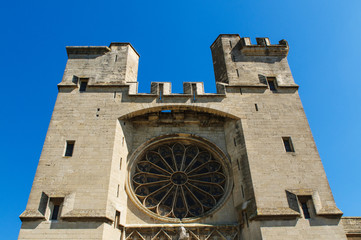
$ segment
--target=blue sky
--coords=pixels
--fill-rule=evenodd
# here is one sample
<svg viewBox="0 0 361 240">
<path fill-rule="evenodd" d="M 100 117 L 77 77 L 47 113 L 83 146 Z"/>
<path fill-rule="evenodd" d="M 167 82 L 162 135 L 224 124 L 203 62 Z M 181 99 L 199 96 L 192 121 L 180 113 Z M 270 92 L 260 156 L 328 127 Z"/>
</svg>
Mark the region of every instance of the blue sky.
<svg viewBox="0 0 361 240">
<path fill-rule="evenodd" d="M 357 0 L 312 0 L 297 1 L 265 0 L 251 1 L 235 0 L 131 1 L 67 1 L 14 1 L 2 1 L 0 9 L 1 52 L 0 63 L 2 116 L 0 120 L 1 136 L 1 159 L 0 178 L 2 191 L 0 201 L 1 210 L 0 229 L 3 239 L 16 239 L 21 223 L 18 217 L 25 208 L 57 94 L 57 85 L 61 80 L 67 59 L 65 46 L 80 45 L 108 45 L 112 42 L 130 42 L 141 55 L 139 69 L 140 92 L 150 92 L 150 81 L 172 81 L 173 92 L 182 92 L 182 81 L 204 81 L 206 92 L 215 92 L 215 88 L 210 46 L 220 33 L 237 33 L 244 37 L 251 37 L 254 43 L 256 37 L 269 37 L 273 44 L 282 39 L 288 40 L 290 47 L 288 59 L 296 83 L 300 85 L 299 92 L 338 207 L 343 211 L 345 216 L 361 216 L 361 180 L 360 176 L 361 162 L 358 150 L 361 144 L 360 135 L 361 101 L 361 81 L 359 71 L 361 67 L 361 29 L 361 1 Z"/>
</svg>

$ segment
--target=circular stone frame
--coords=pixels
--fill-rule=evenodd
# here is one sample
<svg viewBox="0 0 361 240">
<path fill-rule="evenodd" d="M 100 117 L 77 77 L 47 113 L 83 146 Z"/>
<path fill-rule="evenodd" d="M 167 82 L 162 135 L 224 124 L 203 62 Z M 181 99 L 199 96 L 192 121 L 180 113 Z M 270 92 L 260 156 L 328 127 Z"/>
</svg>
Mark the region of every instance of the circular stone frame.
<svg viewBox="0 0 361 240">
<path fill-rule="evenodd" d="M 131 156 L 128 166 L 128 176 L 126 184 L 126 190 L 129 197 L 136 206 L 152 218 L 167 222 L 177 223 L 180 222 L 193 222 L 213 214 L 222 207 L 230 195 L 231 189 L 233 185 L 230 162 L 222 150 L 214 144 L 207 140 L 198 136 L 189 134 L 173 134 L 171 135 L 164 135 L 147 141 L 137 148 Z M 211 154 L 211 158 L 216 160 L 221 166 L 222 172 L 225 177 L 225 179 L 222 185 L 224 191 L 221 197 L 219 197 L 215 204 L 210 208 L 198 215 L 184 217 L 184 218 L 175 216 L 171 217 L 162 215 L 147 208 L 141 201 L 135 192 L 135 186 L 137 183 L 133 184 L 133 179 L 139 169 L 137 170 L 138 163 L 147 157 L 147 153 L 163 145 L 168 145 L 172 144 L 176 146 L 177 142 L 183 145 L 194 145 L 205 150 Z M 170 176 L 169 181 L 171 183 L 175 186 L 183 186 L 188 181 L 188 177 L 184 172 L 175 170 Z M 186 203 L 185 199 L 182 200 Z M 183 192 L 183 198 L 185 195 Z"/>
</svg>

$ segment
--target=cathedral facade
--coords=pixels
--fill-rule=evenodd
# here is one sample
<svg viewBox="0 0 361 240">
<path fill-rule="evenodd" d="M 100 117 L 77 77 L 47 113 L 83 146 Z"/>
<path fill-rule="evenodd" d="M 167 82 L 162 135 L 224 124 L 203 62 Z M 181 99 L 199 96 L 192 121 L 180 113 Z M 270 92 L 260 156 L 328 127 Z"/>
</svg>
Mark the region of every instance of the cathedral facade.
<svg viewBox="0 0 361 240">
<path fill-rule="evenodd" d="M 184 93 L 171 93 L 171 82 L 151 82 L 151 93 L 138 93 L 137 75 L 139 55 L 130 43 L 112 43 L 108 46 L 67 47 L 68 60 L 62 81 L 58 85 L 59 91 L 27 206 L 19 218 L 23 221 L 18 239 L 98 239 L 115 240 L 192 239 L 201 240 L 214 239 L 235 240 L 305 239 L 330 240 L 361 239 L 361 218 L 342 218 L 342 212 L 337 208 L 298 94 L 298 86 L 294 81 L 287 60 L 289 48 L 287 41 L 282 40 L 277 44 L 271 44 L 268 38 L 257 38 L 257 44 L 252 44 L 249 38 L 243 38 L 235 34 L 224 34 L 219 36 L 211 46 L 216 83 L 217 93 L 204 93 L 203 82 L 183 82 Z"/>
</svg>

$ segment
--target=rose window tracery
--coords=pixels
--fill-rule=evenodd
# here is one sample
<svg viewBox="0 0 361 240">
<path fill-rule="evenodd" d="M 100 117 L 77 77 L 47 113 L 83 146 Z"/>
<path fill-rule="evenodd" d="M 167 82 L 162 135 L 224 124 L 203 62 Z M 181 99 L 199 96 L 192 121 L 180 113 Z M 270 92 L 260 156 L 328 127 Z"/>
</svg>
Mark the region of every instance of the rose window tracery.
<svg viewBox="0 0 361 240">
<path fill-rule="evenodd" d="M 163 217 L 183 219 L 202 216 L 215 207 L 220 201 L 225 194 L 226 176 L 224 172 L 224 168 L 219 160 L 212 155 L 210 151 L 197 144 L 187 144 L 176 142 L 175 143 L 159 145 L 145 152 L 142 158 L 137 162 L 134 173 L 131 178 L 134 192 L 141 204 L 146 208 L 154 213 Z"/>
</svg>

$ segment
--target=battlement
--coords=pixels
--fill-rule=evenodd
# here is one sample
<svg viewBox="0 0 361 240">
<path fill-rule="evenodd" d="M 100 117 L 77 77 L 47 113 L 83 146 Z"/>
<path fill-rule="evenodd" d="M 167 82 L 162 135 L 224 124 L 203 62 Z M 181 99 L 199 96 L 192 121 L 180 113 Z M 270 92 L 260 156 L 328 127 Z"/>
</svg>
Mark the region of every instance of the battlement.
<svg viewBox="0 0 361 240">
<path fill-rule="evenodd" d="M 216 46 L 217 42 L 221 41 L 225 39 L 230 41 L 231 48 L 235 47 L 234 48 L 241 51 L 241 53 L 247 56 L 287 56 L 289 49 L 288 42 L 284 39 L 279 41 L 279 44 L 271 44 L 270 40 L 266 37 L 260 38 L 256 38 L 257 44 L 252 44 L 250 37 L 241 37 L 237 34 L 220 34 L 214 42 L 212 43 L 211 48 L 212 50 Z"/>
<path fill-rule="evenodd" d="M 249 56 L 287 56 L 289 49 L 288 42 L 285 40 L 281 40 L 280 39 L 279 44 L 271 44 L 269 38 L 256 38 L 257 44 L 258 45 L 255 45 L 251 44 L 251 42 L 250 38 L 246 37 L 240 39 L 240 50 L 244 55 Z"/>
<path fill-rule="evenodd" d="M 252 44 L 249 37 L 245 37 L 241 38 L 238 34 L 220 34 L 211 46 L 211 48 L 216 82 L 220 82 L 225 83 L 231 86 L 258 86 L 263 85 L 258 76 L 261 75 L 268 77 L 273 77 L 277 79 L 279 86 L 293 86 L 295 85 L 288 65 L 287 58 L 289 46 L 286 40 L 279 41 L 279 44 L 271 44 L 269 38 L 256 38 L 257 44 Z"/>
<path fill-rule="evenodd" d="M 126 43 L 114 42 L 109 45 L 109 47 L 103 46 L 70 46 L 66 47 L 68 58 L 62 81 L 58 86 L 71 86 L 76 87 L 80 85 L 79 79 L 86 79 L 88 85 L 100 85 L 104 86 L 125 85 L 133 82 L 137 82 L 139 55 L 130 43 Z"/>
<path fill-rule="evenodd" d="M 257 44 L 252 44 L 250 38 L 246 37 L 241 38 L 238 34 L 220 34 L 211 46 L 216 83 L 217 94 L 225 95 L 228 87 L 255 88 L 268 88 L 267 77 L 275 78 L 275 83 L 279 89 L 286 87 L 298 87 L 294 82 L 287 61 L 287 56 L 289 48 L 287 41 L 282 39 L 278 44 L 271 44 L 269 38 L 256 38 Z M 107 46 L 70 46 L 66 47 L 68 59 L 62 82 L 58 85 L 59 89 L 64 87 L 69 88 L 80 88 L 81 82 L 86 82 L 89 90 L 101 87 L 114 88 L 125 87 L 129 87 L 128 95 L 146 95 L 138 92 L 138 85 L 137 76 L 138 70 L 139 54 L 130 43 L 122 42 L 114 42 Z M 204 92 L 204 87 L 202 82 L 189 82 L 185 81 L 183 85 L 184 95 L 189 95 L 194 99 L 198 96 L 207 96 L 210 94 Z M 171 94 L 171 82 L 153 82 L 151 85 L 151 91 L 149 95 L 159 95 L 160 100 L 165 96 L 178 96 L 181 94 Z M 101 91 L 109 91 L 104 89 Z"/>
<path fill-rule="evenodd" d="M 121 47 L 127 47 L 127 46 L 131 47 L 134 52 L 139 56 L 137 57 L 141 56 L 139 54 L 131 44 L 126 42 L 113 42 L 108 46 L 110 47 L 104 46 L 66 46 L 66 49 L 68 57 L 72 57 L 72 55 L 103 55 L 113 50 L 120 50 Z"/>
<path fill-rule="evenodd" d="M 62 81 L 58 86 L 59 90 L 26 210 L 21 215 L 22 225 L 18 240 L 33 239 L 85 239 L 102 240 L 165 239 L 169 240 L 199 239 L 249 240 L 310 239 L 347 240 L 342 225 L 348 236 L 354 240 L 359 236 L 361 221 L 357 218 L 345 218 L 340 222 L 342 213 L 336 206 L 315 144 L 287 61 L 288 45 L 283 39 L 276 45 L 271 44 L 268 38 L 257 38 L 257 45 L 252 45 L 250 39 L 231 34 L 223 34 L 211 46 L 217 93 L 205 93 L 203 82 L 183 80 L 183 93 L 172 93 L 172 82 L 151 82 L 150 92 L 138 93 L 137 74 L 139 55 L 129 43 L 112 43 L 108 46 L 67 47 L 68 59 Z"/>
</svg>

